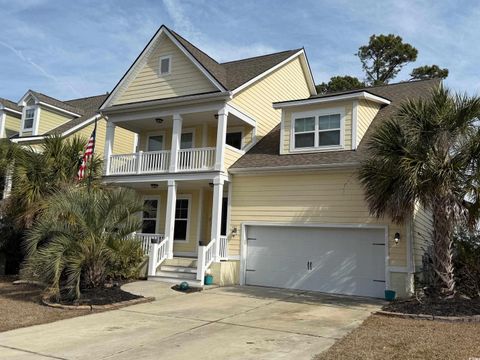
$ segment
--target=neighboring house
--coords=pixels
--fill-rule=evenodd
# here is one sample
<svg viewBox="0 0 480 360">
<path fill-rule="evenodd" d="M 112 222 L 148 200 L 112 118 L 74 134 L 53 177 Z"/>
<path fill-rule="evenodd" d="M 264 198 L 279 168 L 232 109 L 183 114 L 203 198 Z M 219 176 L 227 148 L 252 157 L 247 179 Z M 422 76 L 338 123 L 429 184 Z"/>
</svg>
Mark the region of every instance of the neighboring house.
<svg viewBox="0 0 480 360">
<path fill-rule="evenodd" d="M 203 285 L 205 272 L 209 267 L 217 284 L 248 284 L 314 290 L 336 293 L 382 297 L 386 288 L 395 289 L 402 295 L 412 291 L 412 275 L 421 260 L 421 247 L 430 226 L 429 217 L 419 208 L 408 223 L 400 225 L 370 216 L 356 172 L 365 149 L 365 143 L 374 126 L 392 114 L 401 101 L 427 94 L 437 81 L 411 82 L 323 96 L 317 95 L 305 51 L 298 49 L 220 64 L 169 28 L 162 26 L 101 106 L 101 113 L 108 118 L 105 144 L 105 182 L 135 188 L 149 207 L 142 215 L 143 227 L 137 235 L 150 255 L 148 278 L 176 282 L 184 280 L 194 285 Z M 139 139 L 136 151 L 119 155 L 112 154 L 122 129 L 136 133 Z"/>
<path fill-rule="evenodd" d="M 18 107 L 21 117 L 19 121 L 18 135 L 10 137 L 11 141 L 19 144 L 31 146 L 35 148 L 39 146 L 47 136 L 57 135 L 67 138 L 77 136 L 85 139 L 89 139 L 97 120 L 97 139 L 95 153 L 103 155 L 106 126 L 106 120 L 99 112 L 99 108 L 108 95 L 101 95 L 63 101 L 48 96 L 34 91 L 28 90 L 18 103 Z M 113 150 L 116 153 L 123 153 L 132 151 L 136 145 L 136 135 L 126 130 L 119 132 L 120 140 Z"/>
<path fill-rule="evenodd" d="M 22 112 L 15 102 L 6 99 L 0 98 L 0 139 L 5 138 L 9 138 L 19 133 Z"/>
</svg>

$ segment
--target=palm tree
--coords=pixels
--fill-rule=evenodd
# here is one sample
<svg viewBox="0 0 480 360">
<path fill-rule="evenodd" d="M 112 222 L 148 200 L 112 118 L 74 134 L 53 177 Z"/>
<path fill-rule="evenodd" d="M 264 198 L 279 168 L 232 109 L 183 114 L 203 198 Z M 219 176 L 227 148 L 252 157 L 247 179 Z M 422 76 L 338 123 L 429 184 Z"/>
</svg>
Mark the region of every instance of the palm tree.
<svg viewBox="0 0 480 360">
<path fill-rule="evenodd" d="M 66 289 L 69 297 L 75 299 L 80 297 L 81 289 L 102 286 L 107 276 L 132 273 L 143 259 L 143 253 L 139 242 L 131 237 L 132 233 L 142 227 L 137 213 L 142 210 L 143 204 L 134 191 L 129 189 L 95 187 L 86 192 L 85 186 L 67 188 L 58 192 L 48 198 L 45 209 L 38 218 L 33 227 L 28 231 L 25 243 L 27 257 L 22 270 L 22 276 L 29 279 L 33 278 L 47 284 L 54 295 L 59 296 L 61 289 Z"/>
<path fill-rule="evenodd" d="M 387 215 L 399 224 L 411 216 L 416 203 L 431 210 L 433 218 L 432 242 L 433 252 L 432 256 L 435 282 L 435 289 L 446 295 L 455 294 L 454 270 L 452 260 L 452 248 L 454 227 L 458 225 L 468 224 L 473 225 L 477 218 L 480 200 L 478 196 L 478 182 L 480 178 L 480 133 L 476 123 L 480 113 L 480 98 L 463 95 L 455 95 L 441 86 L 432 92 L 431 96 L 403 103 L 394 117 L 384 122 L 375 130 L 367 144 L 368 154 L 360 169 L 359 178 L 365 189 L 367 202 L 371 213 L 378 217 Z"/>
</svg>

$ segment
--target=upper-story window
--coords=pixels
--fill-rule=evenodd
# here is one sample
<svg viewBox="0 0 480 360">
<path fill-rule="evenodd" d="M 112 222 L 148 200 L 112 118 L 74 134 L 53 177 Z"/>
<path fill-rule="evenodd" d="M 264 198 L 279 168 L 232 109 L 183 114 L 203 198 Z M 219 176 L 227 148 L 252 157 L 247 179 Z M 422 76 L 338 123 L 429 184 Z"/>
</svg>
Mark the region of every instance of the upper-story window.
<svg viewBox="0 0 480 360">
<path fill-rule="evenodd" d="M 161 76 L 169 75 L 171 72 L 171 60 L 172 58 L 169 54 L 168 56 L 164 56 L 160 57 L 159 64 L 159 72 Z"/>
<path fill-rule="evenodd" d="M 25 111 L 25 116 L 23 125 L 23 129 L 24 131 L 31 130 L 33 129 L 33 125 L 35 117 L 35 108 L 27 108 Z"/>
<path fill-rule="evenodd" d="M 237 149 L 242 149 L 242 136 L 243 136 L 242 132 L 227 132 L 226 137 L 226 144 L 231 146 Z"/>
<path fill-rule="evenodd" d="M 293 135 L 292 139 L 293 143 L 293 149 L 301 150 L 302 149 L 311 149 L 334 148 L 342 145 L 342 113 L 334 111 L 330 112 L 323 111 L 318 113 L 298 114 L 294 114 L 292 124 Z"/>
</svg>

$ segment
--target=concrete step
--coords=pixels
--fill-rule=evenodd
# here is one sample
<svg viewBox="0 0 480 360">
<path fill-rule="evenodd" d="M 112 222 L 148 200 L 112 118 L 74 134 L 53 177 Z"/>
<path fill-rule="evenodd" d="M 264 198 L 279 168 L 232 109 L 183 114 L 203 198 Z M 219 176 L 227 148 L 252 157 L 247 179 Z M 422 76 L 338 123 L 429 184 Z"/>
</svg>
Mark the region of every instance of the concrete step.
<svg viewBox="0 0 480 360">
<path fill-rule="evenodd" d="M 195 258 L 177 257 L 173 257 L 175 258 L 163 260 L 162 265 L 165 266 L 176 266 L 189 267 L 196 268 L 197 266 L 197 259 Z"/>
<path fill-rule="evenodd" d="M 190 287 L 202 287 L 200 280 L 182 279 L 169 277 L 161 276 L 149 276 L 148 279 L 149 280 L 164 282 L 175 284 L 179 284 L 184 281 L 188 283 Z"/>
<path fill-rule="evenodd" d="M 181 280 L 192 280 L 196 279 L 196 273 L 185 272 L 169 271 L 157 270 L 156 275 L 156 276 L 174 278 Z"/>
<path fill-rule="evenodd" d="M 172 265 L 164 265 L 163 262 L 160 266 L 159 270 L 164 271 L 182 272 L 185 273 L 197 273 L 197 268 L 195 267 L 174 266 Z"/>
</svg>

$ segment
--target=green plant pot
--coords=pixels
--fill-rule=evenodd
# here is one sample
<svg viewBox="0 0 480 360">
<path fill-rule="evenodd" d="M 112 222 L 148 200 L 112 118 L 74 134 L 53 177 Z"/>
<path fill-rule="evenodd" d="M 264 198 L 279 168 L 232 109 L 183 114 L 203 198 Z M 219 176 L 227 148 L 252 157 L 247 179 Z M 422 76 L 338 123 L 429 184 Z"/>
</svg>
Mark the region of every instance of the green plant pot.
<svg viewBox="0 0 480 360">
<path fill-rule="evenodd" d="M 204 282 L 205 285 L 212 285 L 213 283 L 213 276 L 211 275 L 205 275 Z"/>
<path fill-rule="evenodd" d="M 396 299 L 396 292 L 392 290 L 385 290 L 385 300 L 390 301 L 392 301 Z"/>
</svg>

